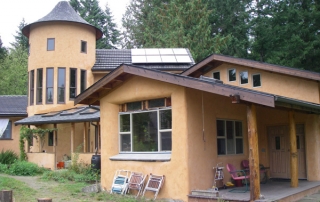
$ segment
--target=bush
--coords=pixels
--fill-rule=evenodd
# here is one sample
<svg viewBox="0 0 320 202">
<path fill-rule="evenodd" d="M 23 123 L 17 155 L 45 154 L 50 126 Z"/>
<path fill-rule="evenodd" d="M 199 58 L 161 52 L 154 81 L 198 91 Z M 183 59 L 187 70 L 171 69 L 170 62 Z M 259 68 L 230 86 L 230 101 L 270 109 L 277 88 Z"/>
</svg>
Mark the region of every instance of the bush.
<svg viewBox="0 0 320 202">
<path fill-rule="evenodd" d="M 84 172 L 84 171 L 81 173 L 77 173 L 73 170 L 67 169 L 69 170 L 50 171 L 46 172 L 42 175 L 42 179 L 49 180 L 54 180 L 60 182 L 65 182 L 66 180 L 78 182 L 93 182 L 97 180 L 98 177 L 98 180 L 100 176 L 94 171 L 91 169 L 89 169 Z"/>
<path fill-rule="evenodd" d="M 32 176 L 42 174 L 46 169 L 35 164 L 30 162 L 22 161 L 16 161 L 16 162 L 10 165 L 8 169 L 5 173 L 12 175 L 27 176 Z"/>
<path fill-rule="evenodd" d="M 11 164 L 15 162 L 18 158 L 18 156 L 14 151 L 10 150 L 5 150 L 7 151 L 2 150 L 0 154 L 0 163 L 3 164 Z"/>
<path fill-rule="evenodd" d="M 4 164 L 1 164 L 0 162 L 0 173 L 5 173 L 8 169 L 8 165 Z"/>
</svg>

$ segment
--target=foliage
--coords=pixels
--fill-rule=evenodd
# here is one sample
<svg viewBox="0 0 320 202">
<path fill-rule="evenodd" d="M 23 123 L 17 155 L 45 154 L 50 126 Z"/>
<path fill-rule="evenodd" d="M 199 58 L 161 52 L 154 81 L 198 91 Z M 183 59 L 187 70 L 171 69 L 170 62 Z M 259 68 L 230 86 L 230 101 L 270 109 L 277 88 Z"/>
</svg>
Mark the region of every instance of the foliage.
<svg viewBox="0 0 320 202">
<path fill-rule="evenodd" d="M 8 165 L 6 164 L 4 164 L 0 163 L 0 173 L 5 173 L 7 170 L 8 169 Z"/>
<path fill-rule="evenodd" d="M 3 45 L 1 38 L 1 35 L 0 38 L 0 64 L 2 62 L 7 55 L 8 51 L 7 50 Z"/>
<path fill-rule="evenodd" d="M 26 185 L 26 183 L 25 183 L 9 177 L 0 176 L 0 190 L 14 190 L 13 193 L 14 197 L 14 201 L 33 201 L 35 197 L 34 197 L 37 192 L 33 189 Z"/>
<path fill-rule="evenodd" d="M 15 40 L 15 41 L 16 42 L 10 43 L 13 48 L 13 49 L 17 50 L 15 49 L 21 48 L 25 51 L 27 52 L 28 51 L 29 43 L 29 39 L 25 36 L 24 36 L 22 32 L 23 26 L 24 28 L 27 24 L 23 18 L 22 21 L 20 23 L 18 27 L 18 31 L 16 31 L 16 35 L 14 36 Z"/>
<path fill-rule="evenodd" d="M 96 42 L 96 49 L 111 49 L 115 48 L 119 44 L 120 38 L 119 39 L 120 33 L 117 28 L 110 10 L 107 3 L 104 10 L 100 8 L 98 0 L 70 0 L 69 3 L 80 16 L 89 23 L 94 26 L 100 29 L 103 33 L 103 37 Z"/>
<path fill-rule="evenodd" d="M 5 172 L 7 174 L 11 175 L 28 176 L 32 176 L 42 174 L 46 169 L 42 167 L 40 167 L 36 164 L 30 162 L 24 161 L 16 161 L 12 164 L 11 164 Z"/>
<path fill-rule="evenodd" d="M 15 162 L 18 158 L 18 156 L 14 151 L 10 150 L 5 150 L 7 151 L 2 150 L 0 154 L 0 164 L 11 164 Z"/>
</svg>

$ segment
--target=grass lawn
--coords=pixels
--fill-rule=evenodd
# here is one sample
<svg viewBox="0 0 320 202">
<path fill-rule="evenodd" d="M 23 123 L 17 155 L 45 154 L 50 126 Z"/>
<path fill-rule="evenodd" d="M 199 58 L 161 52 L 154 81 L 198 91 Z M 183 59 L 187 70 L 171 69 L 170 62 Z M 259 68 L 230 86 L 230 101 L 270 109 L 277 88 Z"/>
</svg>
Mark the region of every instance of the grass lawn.
<svg viewBox="0 0 320 202">
<path fill-rule="evenodd" d="M 15 197 L 16 201 L 20 201 L 22 202 L 27 201 L 25 202 L 33 201 L 34 199 L 35 194 L 36 196 L 37 191 L 33 189 L 26 185 L 26 183 L 13 179 L 14 178 L 0 176 L 0 190 L 13 190 L 13 196 Z"/>
</svg>

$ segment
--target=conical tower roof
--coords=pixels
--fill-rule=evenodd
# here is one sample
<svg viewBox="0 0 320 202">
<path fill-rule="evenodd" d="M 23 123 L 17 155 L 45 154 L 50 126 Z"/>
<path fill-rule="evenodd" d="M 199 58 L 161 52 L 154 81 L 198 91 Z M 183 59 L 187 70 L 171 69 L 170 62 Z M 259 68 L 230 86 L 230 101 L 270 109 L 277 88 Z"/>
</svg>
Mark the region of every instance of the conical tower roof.
<svg viewBox="0 0 320 202">
<path fill-rule="evenodd" d="M 54 8 L 51 12 L 42 18 L 35 22 L 27 25 L 22 29 L 22 33 L 27 37 L 29 37 L 31 24 L 32 25 L 47 22 L 71 22 L 83 24 L 87 25 L 96 29 L 96 38 L 97 40 L 101 38 L 103 34 L 101 30 L 95 26 L 91 25 L 76 13 L 76 12 L 67 1 L 60 1 Z"/>
</svg>

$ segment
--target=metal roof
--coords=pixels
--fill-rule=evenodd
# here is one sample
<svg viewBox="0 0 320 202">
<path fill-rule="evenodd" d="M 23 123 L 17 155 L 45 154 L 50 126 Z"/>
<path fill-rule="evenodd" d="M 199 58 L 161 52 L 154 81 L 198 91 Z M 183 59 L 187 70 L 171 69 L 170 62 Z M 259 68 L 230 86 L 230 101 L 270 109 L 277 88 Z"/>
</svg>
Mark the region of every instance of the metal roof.
<svg viewBox="0 0 320 202">
<path fill-rule="evenodd" d="M 26 95 L 1 95 L 0 98 L 0 116 L 11 117 L 26 117 L 27 115 L 27 109 L 28 99 Z"/>
<path fill-rule="evenodd" d="M 96 62 L 92 68 L 92 71 L 110 71 L 116 68 L 122 64 L 132 64 L 132 60 L 131 49 L 97 49 L 96 52 Z M 159 63 L 161 64 L 153 63 L 149 64 L 145 63 L 140 63 L 138 66 L 151 69 L 178 71 L 183 71 L 189 68 L 193 65 L 195 64 L 195 63 L 189 50 L 187 48 L 186 50 L 189 56 L 192 60 L 192 62 L 188 63 L 182 63 L 184 64 L 178 63 L 174 64 L 166 63 Z"/>
<path fill-rule="evenodd" d="M 29 24 L 22 29 L 22 33 L 26 36 L 29 37 L 30 30 L 30 26 L 35 24 L 47 22 L 58 22 L 56 21 L 63 22 L 71 22 L 83 24 L 87 25 L 94 28 L 96 31 L 96 38 L 97 40 L 101 38 L 103 34 L 101 30 L 98 28 L 90 24 L 77 14 L 76 12 L 69 3 L 70 2 L 64 1 L 60 1 L 53 9 L 50 13 L 45 16 L 37 21 L 33 23 Z"/>
<path fill-rule="evenodd" d="M 80 107 L 79 107 L 57 111 L 47 113 L 43 114 L 37 114 L 23 119 L 15 122 L 15 125 L 36 125 L 60 123 L 66 123 L 85 122 L 96 121 L 100 121 L 100 108 L 97 106 L 82 106 Z"/>
</svg>

